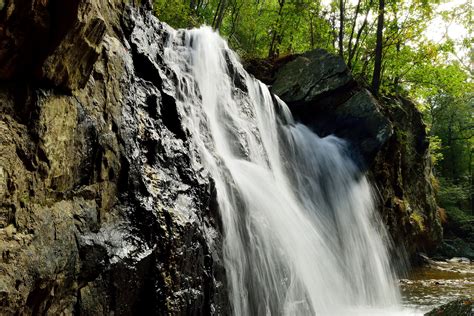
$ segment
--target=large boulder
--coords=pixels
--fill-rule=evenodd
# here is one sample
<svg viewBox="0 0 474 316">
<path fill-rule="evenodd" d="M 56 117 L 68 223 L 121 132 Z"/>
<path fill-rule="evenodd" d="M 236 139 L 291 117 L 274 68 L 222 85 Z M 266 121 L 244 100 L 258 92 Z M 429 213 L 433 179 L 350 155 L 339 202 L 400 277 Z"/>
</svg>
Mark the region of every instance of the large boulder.
<svg viewBox="0 0 474 316">
<path fill-rule="evenodd" d="M 376 98 L 365 88 L 356 82 L 342 59 L 321 49 L 279 60 L 269 67 L 268 62 L 254 61 L 247 63 L 247 69 L 254 70 L 254 75 L 265 80 L 271 87 L 271 91 L 287 103 L 295 118 L 307 125 L 320 136 L 333 134 L 348 141 L 354 158 L 363 171 L 367 171 L 377 190 L 380 214 L 386 223 L 398 250 L 405 251 L 411 256 L 420 251 L 429 253 L 439 242 L 442 234 L 432 181 L 433 177 L 428 147 L 429 143 L 422 118 L 414 103 L 404 98 Z"/>
<path fill-rule="evenodd" d="M 357 155 L 362 157 L 358 162 L 370 164 L 376 154 L 381 147 L 393 133 L 393 127 L 389 120 L 382 114 L 380 105 L 377 101 L 366 89 L 359 87 L 352 77 L 347 67 L 342 59 L 321 49 L 317 49 L 301 55 L 279 68 L 275 75 L 271 90 L 288 104 L 295 118 L 309 126 L 320 136 L 325 136 L 333 134 L 350 141 Z"/>
<path fill-rule="evenodd" d="M 323 99 L 330 96 L 344 98 L 344 92 L 347 92 L 356 84 L 342 59 L 321 49 L 317 49 L 298 56 L 278 69 L 275 79 L 272 85 L 272 91 L 283 99 L 289 104 L 296 104 L 304 107 L 305 103 Z M 338 90 L 342 93 L 333 94 L 334 90 Z"/>
<path fill-rule="evenodd" d="M 173 95 L 163 90 L 163 86 L 174 86 L 172 71 L 162 63 L 163 41 L 169 30 L 154 17 L 147 1 L 136 1 L 142 5 L 130 6 L 130 1 L 113 0 L 41 1 L 0 1 L 0 169 L 0 308 L 2 315 L 128 315 L 132 314 L 189 315 L 225 314 L 228 308 L 225 279 L 221 253 L 221 235 L 216 209 L 213 185 L 201 164 L 197 152 L 180 120 L 180 114 Z"/>
</svg>

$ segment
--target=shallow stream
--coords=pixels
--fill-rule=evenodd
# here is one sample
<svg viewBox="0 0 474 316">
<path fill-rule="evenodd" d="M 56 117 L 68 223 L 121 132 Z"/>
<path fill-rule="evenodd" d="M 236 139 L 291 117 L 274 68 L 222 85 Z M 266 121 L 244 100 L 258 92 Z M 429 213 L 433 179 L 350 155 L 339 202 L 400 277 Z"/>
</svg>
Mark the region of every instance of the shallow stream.
<svg viewBox="0 0 474 316">
<path fill-rule="evenodd" d="M 431 261 L 428 266 L 413 269 L 406 279 L 400 280 L 403 306 L 424 313 L 429 311 L 434 308 L 460 297 L 474 297 L 474 264 L 466 260 L 453 258 L 447 261 Z"/>
</svg>

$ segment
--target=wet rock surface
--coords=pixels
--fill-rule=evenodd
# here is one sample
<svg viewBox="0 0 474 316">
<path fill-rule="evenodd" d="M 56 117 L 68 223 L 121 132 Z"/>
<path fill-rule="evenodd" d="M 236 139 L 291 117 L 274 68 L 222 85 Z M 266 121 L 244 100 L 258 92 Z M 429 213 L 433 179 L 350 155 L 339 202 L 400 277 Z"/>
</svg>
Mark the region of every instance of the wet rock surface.
<svg viewBox="0 0 474 316">
<path fill-rule="evenodd" d="M 328 100 L 323 100 L 330 96 L 331 92 L 338 90 L 341 92 L 331 97 L 347 98 L 343 92 L 348 91 L 356 84 L 342 59 L 321 49 L 317 49 L 298 56 L 294 59 L 283 65 L 277 70 L 272 87 L 272 91 L 294 107 L 301 107 L 309 110 L 314 107 L 306 107 L 306 103 L 318 101 L 329 104 Z M 299 110 L 304 112 L 304 109 Z"/>
<path fill-rule="evenodd" d="M 371 175 L 377 187 L 380 198 L 381 212 L 385 221 L 388 225 L 395 245 L 403 245 L 412 260 L 417 252 L 425 252 L 432 253 L 441 241 L 442 231 L 437 204 L 436 204 L 431 161 L 429 153 L 429 143 L 421 114 L 416 108 L 415 104 L 407 99 L 399 98 L 383 99 L 383 111 L 393 124 L 394 132 L 377 154 L 370 169 Z"/>
<path fill-rule="evenodd" d="M 25 314 L 129 315 L 134 314 L 225 314 L 228 306 L 221 250 L 221 241 L 212 183 L 200 164 L 199 157 L 180 121 L 173 95 L 165 94 L 162 86 L 173 86 L 172 71 L 162 64 L 163 42 L 169 31 L 152 14 L 146 1 L 134 6 L 127 1 L 79 1 L 8 1 L 0 9 L 0 58 L 0 251 L 0 309 L 2 315 Z"/>
<path fill-rule="evenodd" d="M 273 66 L 263 61 L 253 61 L 247 64 L 247 69 L 254 70 L 254 75 L 272 85 L 271 90 L 287 103 L 296 119 L 307 125 L 320 136 L 333 134 L 347 140 L 352 148 L 353 157 L 363 169 L 368 171 L 378 193 L 380 213 L 387 224 L 396 248 L 406 250 L 409 256 L 413 256 L 420 251 L 431 252 L 440 241 L 442 232 L 432 183 L 433 177 L 428 149 L 429 143 L 422 118 L 414 103 L 403 98 L 391 98 L 377 99 L 366 89 L 354 80 L 342 59 L 323 50 L 318 50 L 276 61 Z"/>
<path fill-rule="evenodd" d="M 468 298 L 463 298 L 465 299 L 461 299 L 453 301 L 435 309 L 430 312 L 426 313 L 425 316 L 470 316 L 474 315 L 473 306 L 474 304 L 472 300 Z"/>
<path fill-rule="evenodd" d="M 381 111 L 381 106 L 377 101 L 366 89 L 359 87 L 351 75 L 347 67 L 342 59 L 323 50 L 318 49 L 299 56 L 280 67 L 275 73 L 274 81 L 272 85 L 272 92 L 281 97 L 289 106 L 296 119 L 301 121 L 310 127 L 321 136 L 333 134 L 350 141 L 358 155 L 370 164 L 377 152 L 393 133 L 393 126 Z"/>
</svg>

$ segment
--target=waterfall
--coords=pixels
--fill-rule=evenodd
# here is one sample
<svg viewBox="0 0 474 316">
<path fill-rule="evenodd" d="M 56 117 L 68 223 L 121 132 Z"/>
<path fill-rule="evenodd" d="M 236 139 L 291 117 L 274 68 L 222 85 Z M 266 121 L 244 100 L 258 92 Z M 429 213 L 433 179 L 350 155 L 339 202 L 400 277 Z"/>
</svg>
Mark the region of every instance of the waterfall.
<svg viewBox="0 0 474 316">
<path fill-rule="evenodd" d="M 387 235 L 375 211 L 372 189 L 366 178 L 350 159 L 345 141 L 333 136 L 320 138 L 306 127 L 294 121 L 286 105 L 271 94 L 266 86 L 246 73 L 235 54 L 228 48 L 227 43 L 208 27 L 192 30 L 171 31 L 165 47 L 165 63 L 173 71 L 177 85 L 175 93 L 184 124 L 190 133 L 202 163 L 214 179 L 224 236 L 223 251 L 233 315 L 377 315 L 398 309 L 399 295 L 394 274 L 389 262 L 387 247 Z"/>
</svg>

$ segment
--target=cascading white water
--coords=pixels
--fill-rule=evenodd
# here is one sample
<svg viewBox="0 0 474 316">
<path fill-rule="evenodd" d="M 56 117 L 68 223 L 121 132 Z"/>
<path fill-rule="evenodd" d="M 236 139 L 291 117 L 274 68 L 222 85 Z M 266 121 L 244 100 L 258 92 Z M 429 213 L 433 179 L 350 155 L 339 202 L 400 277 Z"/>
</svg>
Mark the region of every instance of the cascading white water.
<svg viewBox="0 0 474 316">
<path fill-rule="evenodd" d="M 176 74 L 178 84 L 176 91 L 179 107 L 185 115 L 182 119 L 192 135 L 202 161 L 214 179 L 225 238 L 223 248 L 233 314 L 238 315 L 350 315 L 387 314 L 389 309 L 396 313 L 399 299 L 395 278 L 388 259 L 386 234 L 374 211 L 374 203 L 370 185 L 348 156 L 345 142 L 335 137 L 320 138 L 303 125 L 294 122 L 286 105 L 272 96 L 266 86 L 246 73 L 235 55 L 221 38 L 207 26 L 199 29 L 172 31 L 165 50 L 165 62 Z"/>
</svg>

